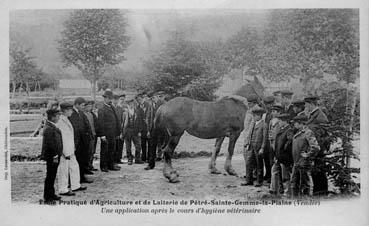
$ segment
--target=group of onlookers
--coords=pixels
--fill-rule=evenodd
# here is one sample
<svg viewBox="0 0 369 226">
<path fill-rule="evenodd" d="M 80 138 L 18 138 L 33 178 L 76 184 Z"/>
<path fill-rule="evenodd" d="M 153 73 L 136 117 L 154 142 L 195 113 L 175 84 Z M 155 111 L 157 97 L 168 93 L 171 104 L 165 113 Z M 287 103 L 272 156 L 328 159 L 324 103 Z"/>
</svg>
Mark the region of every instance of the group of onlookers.
<svg viewBox="0 0 369 226">
<path fill-rule="evenodd" d="M 324 172 L 317 169 L 322 162 L 321 158 L 326 148 L 323 141 L 325 135 L 324 128 L 328 121 L 327 117 L 318 104 L 319 98 L 316 96 L 308 96 L 301 100 L 292 101 L 293 92 L 289 91 L 276 91 L 273 96 L 269 96 L 263 99 L 253 96 L 248 99 L 249 107 L 245 117 L 245 130 L 244 155 L 246 166 L 246 171 L 245 182 L 241 184 L 246 186 L 253 185 L 256 179 L 255 187 L 260 187 L 265 182 L 270 185 L 270 193 L 274 195 L 279 195 L 283 194 L 287 196 L 310 195 L 327 192 L 327 178 Z"/>
<path fill-rule="evenodd" d="M 87 190 L 80 184 L 94 182 L 85 175 L 92 175 L 97 169 L 92 166 L 98 138 L 100 138 L 100 168 L 101 172 L 117 171 L 121 170 L 119 164 L 123 164 L 123 147 L 125 143 L 127 160 L 128 165 L 149 163 L 144 169 L 149 170 L 155 168 L 155 161 L 162 159 L 162 153 L 157 153 L 156 140 L 153 133 L 153 129 L 155 114 L 158 109 L 165 101 L 163 92 L 140 93 L 128 99 L 125 94 L 115 94 L 110 90 L 106 90 L 103 95 L 103 101 L 97 109 L 93 100 L 86 101 L 83 97 L 76 98 L 73 104 L 68 102 L 51 102 L 46 113 L 47 117 L 43 124 L 43 134 L 42 159 L 46 160 L 47 172 L 45 183 L 44 200 L 49 203 L 61 198 L 55 194 L 54 185 L 55 178 L 58 177 L 58 189 L 60 195 L 73 196 L 78 191 Z M 324 172 L 313 169 L 319 166 L 325 148 L 323 144 L 324 132 L 323 126 L 328 123 L 327 117 L 318 104 L 319 97 L 309 96 L 301 100 L 292 101 L 293 92 L 287 91 L 277 91 L 273 95 L 262 99 L 257 96 L 252 96 L 248 98 L 249 109 L 246 113 L 244 124 L 245 131 L 244 150 L 244 155 L 246 166 L 245 186 L 251 185 L 262 186 L 265 182 L 270 184 L 270 193 L 275 195 L 284 194 L 288 196 L 307 195 L 316 194 L 327 190 L 327 178 Z M 136 153 L 132 154 L 132 142 Z"/>
<path fill-rule="evenodd" d="M 73 104 L 68 102 L 50 102 L 42 125 L 37 129 L 35 134 L 42 132 L 43 138 L 41 158 L 46 161 L 47 169 L 44 194 L 44 199 L 47 204 L 61 199 L 55 192 L 54 187 L 55 177 L 58 181 L 58 190 L 60 195 L 73 196 L 78 191 L 87 190 L 81 183 L 94 183 L 87 175 L 92 175 L 97 169 L 92 166 L 98 138 L 100 138 L 100 171 L 105 172 L 121 170 L 119 164 L 123 164 L 123 147 L 125 142 L 128 165 L 148 163 L 146 170 L 154 169 L 156 161 L 162 158 L 161 153 L 156 154 L 156 143 L 153 137 L 153 123 L 156 111 L 165 101 L 164 92 L 142 92 L 126 100 L 126 94 L 115 94 L 110 90 L 106 90 L 103 95 L 104 101 L 95 109 L 95 102 L 91 100 L 86 101 L 83 97 L 76 98 Z M 135 152 L 133 157 L 132 150 L 132 142 L 135 147 Z"/>
</svg>

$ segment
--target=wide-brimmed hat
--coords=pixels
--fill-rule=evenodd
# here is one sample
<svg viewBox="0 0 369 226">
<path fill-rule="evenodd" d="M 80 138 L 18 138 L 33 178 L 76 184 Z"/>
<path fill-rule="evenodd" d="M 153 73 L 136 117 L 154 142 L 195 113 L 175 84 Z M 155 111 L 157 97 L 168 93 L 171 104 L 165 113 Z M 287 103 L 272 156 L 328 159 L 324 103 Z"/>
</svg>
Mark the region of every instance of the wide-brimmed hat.
<svg viewBox="0 0 369 226">
<path fill-rule="evenodd" d="M 105 90 L 102 96 L 106 98 L 113 99 L 113 92 L 109 90 Z"/>
<path fill-rule="evenodd" d="M 74 104 L 77 105 L 79 105 L 87 102 L 86 101 L 83 97 L 78 97 L 74 100 Z"/>
</svg>

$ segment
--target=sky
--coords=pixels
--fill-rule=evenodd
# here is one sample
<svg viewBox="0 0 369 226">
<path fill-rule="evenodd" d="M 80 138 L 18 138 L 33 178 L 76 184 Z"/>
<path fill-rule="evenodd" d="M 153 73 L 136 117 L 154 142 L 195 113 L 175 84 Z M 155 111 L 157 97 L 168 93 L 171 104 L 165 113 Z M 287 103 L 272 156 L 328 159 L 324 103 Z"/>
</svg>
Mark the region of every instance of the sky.
<svg viewBox="0 0 369 226">
<path fill-rule="evenodd" d="M 211 41 L 224 40 L 228 38 L 239 30 L 244 26 L 251 26 L 262 27 L 266 20 L 267 12 L 264 10 L 242 10 L 230 9 L 226 10 L 216 9 L 183 9 L 179 10 L 169 9 L 151 9 L 149 10 L 139 9 L 129 10 L 126 14 L 128 21 L 128 34 L 131 38 L 131 43 L 126 52 L 126 61 L 119 65 L 124 69 L 137 70 L 141 71 L 143 67 L 142 63 L 155 53 L 159 51 L 163 44 L 169 37 L 169 33 L 177 29 L 185 29 L 189 39 L 196 41 Z M 68 17 L 70 10 L 12 10 L 10 13 L 10 37 L 18 41 L 26 48 L 31 48 L 31 55 L 35 56 L 37 62 L 45 71 L 50 72 L 57 70 L 64 70 L 73 77 L 81 76 L 78 70 L 72 67 L 64 68 L 58 53 L 56 40 L 60 39 L 60 33 L 63 28 L 62 22 Z"/>
</svg>

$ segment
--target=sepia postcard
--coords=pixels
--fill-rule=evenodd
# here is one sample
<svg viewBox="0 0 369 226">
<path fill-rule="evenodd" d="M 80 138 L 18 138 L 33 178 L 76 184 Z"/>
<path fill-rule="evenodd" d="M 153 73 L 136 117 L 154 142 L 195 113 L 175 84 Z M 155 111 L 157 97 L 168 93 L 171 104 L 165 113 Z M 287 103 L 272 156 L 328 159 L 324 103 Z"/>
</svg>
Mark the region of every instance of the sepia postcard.
<svg viewBox="0 0 369 226">
<path fill-rule="evenodd" d="M 0 218 L 3 225 L 305 225 L 368 225 L 368 128 L 368 23 L 369 3 L 363 0 L 343 1 L 196 0 L 120 1 L 18 1 L 1 1 L 1 43 L 0 154 Z"/>
</svg>

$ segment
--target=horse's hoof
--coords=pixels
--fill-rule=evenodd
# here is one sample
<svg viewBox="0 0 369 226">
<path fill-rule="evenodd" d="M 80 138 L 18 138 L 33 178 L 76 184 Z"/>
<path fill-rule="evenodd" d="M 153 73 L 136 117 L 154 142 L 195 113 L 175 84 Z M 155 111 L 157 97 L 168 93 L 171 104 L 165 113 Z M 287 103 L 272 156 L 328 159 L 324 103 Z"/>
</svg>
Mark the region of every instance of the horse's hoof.
<svg viewBox="0 0 369 226">
<path fill-rule="evenodd" d="M 210 171 L 211 174 L 221 174 L 221 170 L 220 172 L 219 170 L 215 168 L 211 168 Z"/>
<path fill-rule="evenodd" d="M 170 176 L 170 178 L 168 178 L 170 183 L 178 183 L 179 181 L 178 177 L 179 177 L 178 173 L 174 172 L 172 172 Z"/>
<path fill-rule="evenodd" d="M 229 170 L 226 170 L 228 174 L 233 176 L 237 176 L 237 175 L 236 171 L 232 169 L 227 169 Z"/>
</svg>

